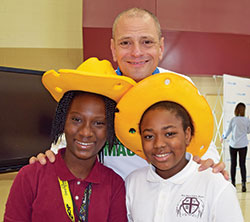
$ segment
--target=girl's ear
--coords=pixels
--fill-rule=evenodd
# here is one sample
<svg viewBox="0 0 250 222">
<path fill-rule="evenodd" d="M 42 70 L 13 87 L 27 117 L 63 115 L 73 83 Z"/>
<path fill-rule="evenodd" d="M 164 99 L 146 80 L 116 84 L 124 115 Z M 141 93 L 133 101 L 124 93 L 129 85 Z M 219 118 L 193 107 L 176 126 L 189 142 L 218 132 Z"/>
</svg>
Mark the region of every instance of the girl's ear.
<svg viewBox="0 0 250 222">
<path fill-rule="evenodd" d="M 185 131 L 185 142 L 187 147 L 189 145 L 191 141 L 191 136 L 192 138 L 191 133 L 191 129 L 192 128 L 188 127 L 187 128 Z"/>
</svg>

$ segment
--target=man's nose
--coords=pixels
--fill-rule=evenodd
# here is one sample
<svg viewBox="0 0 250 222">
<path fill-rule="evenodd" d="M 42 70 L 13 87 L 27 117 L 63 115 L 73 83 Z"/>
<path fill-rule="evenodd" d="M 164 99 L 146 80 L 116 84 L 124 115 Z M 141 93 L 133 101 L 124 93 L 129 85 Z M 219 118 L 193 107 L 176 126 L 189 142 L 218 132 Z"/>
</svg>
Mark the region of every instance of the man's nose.
<svg viewBox="0 0 250 222">
<path fill-rule="evenodd" d="M 141 45 L 139 44 L 141 43 L 134 43 L 132 46 L 132 53 L 131 51 L 132 56 L 138 57 L 142 55 L 143 54 Z"/>
</svg>

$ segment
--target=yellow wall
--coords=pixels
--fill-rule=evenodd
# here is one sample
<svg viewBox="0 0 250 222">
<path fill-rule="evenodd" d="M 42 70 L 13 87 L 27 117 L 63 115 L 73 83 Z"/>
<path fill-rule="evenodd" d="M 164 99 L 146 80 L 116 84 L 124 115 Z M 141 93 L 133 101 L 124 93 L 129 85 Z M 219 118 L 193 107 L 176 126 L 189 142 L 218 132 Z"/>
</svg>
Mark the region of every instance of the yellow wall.
<svg viewBox="0 0 250 222">
<path fill-rule="evenodd" d="M 76 68 L 82 61 L 83 52 L 82 45 L 82 0 L 44 0 L 40 1 L 36 0 L 0 0 L 0 66 L 5 66 L 41 70 L 67 68 Z"/>
</svg>

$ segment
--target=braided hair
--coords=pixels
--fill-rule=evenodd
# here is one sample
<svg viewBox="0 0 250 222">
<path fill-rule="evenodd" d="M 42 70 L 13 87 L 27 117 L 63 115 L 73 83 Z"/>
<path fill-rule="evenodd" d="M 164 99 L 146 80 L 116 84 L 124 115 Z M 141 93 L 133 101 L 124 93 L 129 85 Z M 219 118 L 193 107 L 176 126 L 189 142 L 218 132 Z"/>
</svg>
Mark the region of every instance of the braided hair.
<svg viewBox="0 0 250 222">
<path fill-rule="evenodd" d="M 93 94 L 94 94 L 101 97 L 104 101 L 105 105 L 105 110 L 107 126 L 107 138 L 106 142 L 110 151 L 115 143 L 116 143 L 116 139 L 114 127 L 114 114 L 115 112 L 116 102 L 102 95 L 81 91 L 69 91 L 67 92 L 66 92 L 58 103 L 54 118 L 52 125 L 51 135 L 53 143 L 57 143 L 58 140 L 63 133 L 64 133 L 64 129 L 68 111 L 72 102 L 75 97 L 86 93 Z M 100 162 L 103 162 L 104 158 L 104 154 L 103 149 L 105 145 L 104 145 L 102 149 L 100 150 L 98 154 Z"/>
</svg>

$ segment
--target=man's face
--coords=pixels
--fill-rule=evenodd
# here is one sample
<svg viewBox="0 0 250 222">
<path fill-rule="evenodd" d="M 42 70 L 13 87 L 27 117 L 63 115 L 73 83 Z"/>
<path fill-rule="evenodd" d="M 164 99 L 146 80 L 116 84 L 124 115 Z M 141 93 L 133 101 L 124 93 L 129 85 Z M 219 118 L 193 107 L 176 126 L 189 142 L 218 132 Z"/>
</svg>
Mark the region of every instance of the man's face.
<svg viewBox="0 0 250 222">
<path fill-rule="evenodd" d="M 159 62 L 162 58 L 164 47 L 164 38 L 159 39 L 159 37 L 156 26 L 154 20 L 150 16 L 146 15 L 142 17 L 128 17 L 124 15 L 118 21 L 114 35 L 114 39 L 111 39 L 111 49 L 114 61 L 117 62 L 124 76 L 130 77 L 137 82 L 151 75 L 157 67 Z"/>
</svg>

